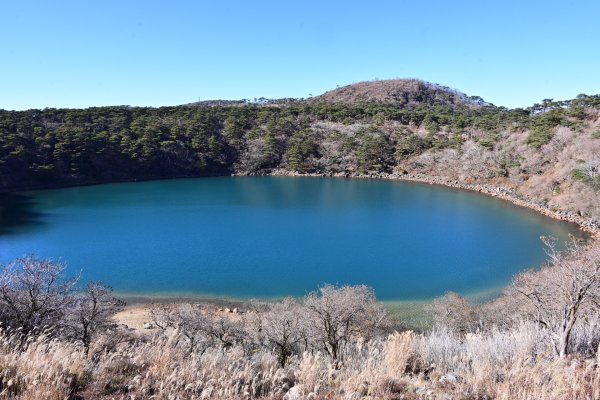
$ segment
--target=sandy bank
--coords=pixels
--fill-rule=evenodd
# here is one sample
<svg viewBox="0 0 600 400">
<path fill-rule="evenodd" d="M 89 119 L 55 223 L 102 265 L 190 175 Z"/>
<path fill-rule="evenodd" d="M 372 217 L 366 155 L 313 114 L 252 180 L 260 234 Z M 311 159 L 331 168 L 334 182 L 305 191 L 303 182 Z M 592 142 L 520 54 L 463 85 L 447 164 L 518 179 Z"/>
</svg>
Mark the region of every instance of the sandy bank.
<svg viewBox="0 0 600 400">
<path fill-rule="evenodd" d="M 152 320 L 150 313 L 152 306 L 158 304 L 169 304 L 186 303 L 201 304 L 216 312 L 220 312 L 224 315 L 237 315 L 232 310 L 242 310 L 247 309 L 245 302 L 240 300 L 220 298 L 188 297 L 141 297 L 120 296 L 116 295 L 127 304 L 125 307 L 113 315 L 113 320 L 118 324 L 125 325 L 136 333 L 141 334 L 149 334 L 153 332 L 152 328 L 148 329 L 144 324 L 151 324 Z"/>
<path fill-rule="evenodd" d="M 150 304 L 143 304 L 139 303 L 125 306 L 124 309 L 116 313 L 113 317 L 116 323 L 125 325 L 136 332 L 141 333 L 148 330 L 144 329 L 144 324 L 151 320 L 149 313 L 149 308 Z"/>
</svg>

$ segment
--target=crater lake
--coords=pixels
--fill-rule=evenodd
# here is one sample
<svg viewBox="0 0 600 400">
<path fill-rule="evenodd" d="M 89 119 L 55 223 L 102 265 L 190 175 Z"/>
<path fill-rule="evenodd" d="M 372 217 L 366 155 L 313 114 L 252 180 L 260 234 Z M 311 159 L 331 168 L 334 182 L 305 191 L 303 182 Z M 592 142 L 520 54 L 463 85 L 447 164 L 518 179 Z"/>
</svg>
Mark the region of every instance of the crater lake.
<svg viewBox="0 0 600 400">
<path fill-rule="evenodd" d="M 83 281 L 102 280 L 121 294 L 157 296 L 209 296 L 243 298 L 267 298 L 304 294 L 324 284 L 365 284 L 373 287 L 379 299 L 393 301 L 429 299 L 450 290 L 469 296 L 492 295 L 499 292 L 517 271 L 541 265 L 547 259 L 540 236 L 554 236 L 561 242 L 567 241 L 570 234 L 581 235 L 575 225 L 552 219 L 504 201 L 471 192 L 431 185 L 385 180 L 297 177 L 220 177 L 120 183 L 3 195 L 0 201 L 0 261 L 4 263 L 26 254 L 59 259 L 67 263 L 69 275 L 81 272 Z"/>
</svg>

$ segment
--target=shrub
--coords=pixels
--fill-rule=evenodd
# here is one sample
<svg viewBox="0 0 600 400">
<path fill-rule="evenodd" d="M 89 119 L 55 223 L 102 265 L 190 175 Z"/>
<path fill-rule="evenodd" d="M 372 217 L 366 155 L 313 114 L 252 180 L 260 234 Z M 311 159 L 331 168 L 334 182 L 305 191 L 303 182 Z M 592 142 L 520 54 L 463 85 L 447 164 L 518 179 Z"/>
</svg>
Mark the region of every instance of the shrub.
<svg viewBox="0 0 600 400">
<path fill-rule="evenodd" d="M 543 126 L 539 126 L 532 129 L 529 134 L 526 140 L 526 144 L 536 149 L 537 149 L 546 144 L 552 139 L 553 133 L 551 129 L 547 127 Z"/>
</svg>

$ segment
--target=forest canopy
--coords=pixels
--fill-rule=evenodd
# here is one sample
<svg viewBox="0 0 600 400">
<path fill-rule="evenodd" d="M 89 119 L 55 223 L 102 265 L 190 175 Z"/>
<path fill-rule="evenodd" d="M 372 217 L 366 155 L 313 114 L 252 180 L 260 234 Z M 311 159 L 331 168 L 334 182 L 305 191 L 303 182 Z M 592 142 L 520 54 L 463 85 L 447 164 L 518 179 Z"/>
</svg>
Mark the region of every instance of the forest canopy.
<svg viewBox="0 0 600 400">
<path fill-rule="evenodd" d="M 300 173 L 347 173 L 389 172 L 404 160 L 430 150 L 459 149 L 466 140 L 473 140 L 491 151 L 505 131 L 528 130 L 527 144 L 536 150 L 550 141 L 557 126 L 579 127 L 588 110 L 600 108 L 600 96 L 581 95 L 570 101 L 557 102 L 548 99 L 527 109 L 510 110 L 489 104 L 476 97 L 467 98 L 443 88 L 425 86 L 382 99 L 348 102 L 347 97 L 332 98 L 330 92 L 311 100 L 290 100 L 246 102 L 215 102 L 156 108 L 121 106 L 80 109 L 52 109 L 17 111 L 0 110 L 0 190 L 6 190 L 149 178 L 268 173 L 277 168 Z"/>
</svg>

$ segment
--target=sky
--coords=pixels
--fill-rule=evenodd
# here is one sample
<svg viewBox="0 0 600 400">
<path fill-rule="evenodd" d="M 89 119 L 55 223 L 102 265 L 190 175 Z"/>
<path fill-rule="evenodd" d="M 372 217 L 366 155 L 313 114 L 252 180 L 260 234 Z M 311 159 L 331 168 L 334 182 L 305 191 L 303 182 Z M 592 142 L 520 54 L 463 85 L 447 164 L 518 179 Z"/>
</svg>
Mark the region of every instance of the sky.
<svg viewBox="0 0 600 400">
<path fill-rule="evenodd" d="M 51 107 L 84 107 L 110 105 L 154 106 L 183 104 L 206 99 L 305 98 L 351 83 L 375 79 L 418 78 L 448 86 L 506 107 L 526 107 L 545 98 L 570 99 L 581 93 L 600 94 L 600 0 L 441 1 L 414 0 L 378 1 L 284 1 L 227 1 L 39 0 L 0 0 L 0 109 L 16 110 Z"/>
</svg>

